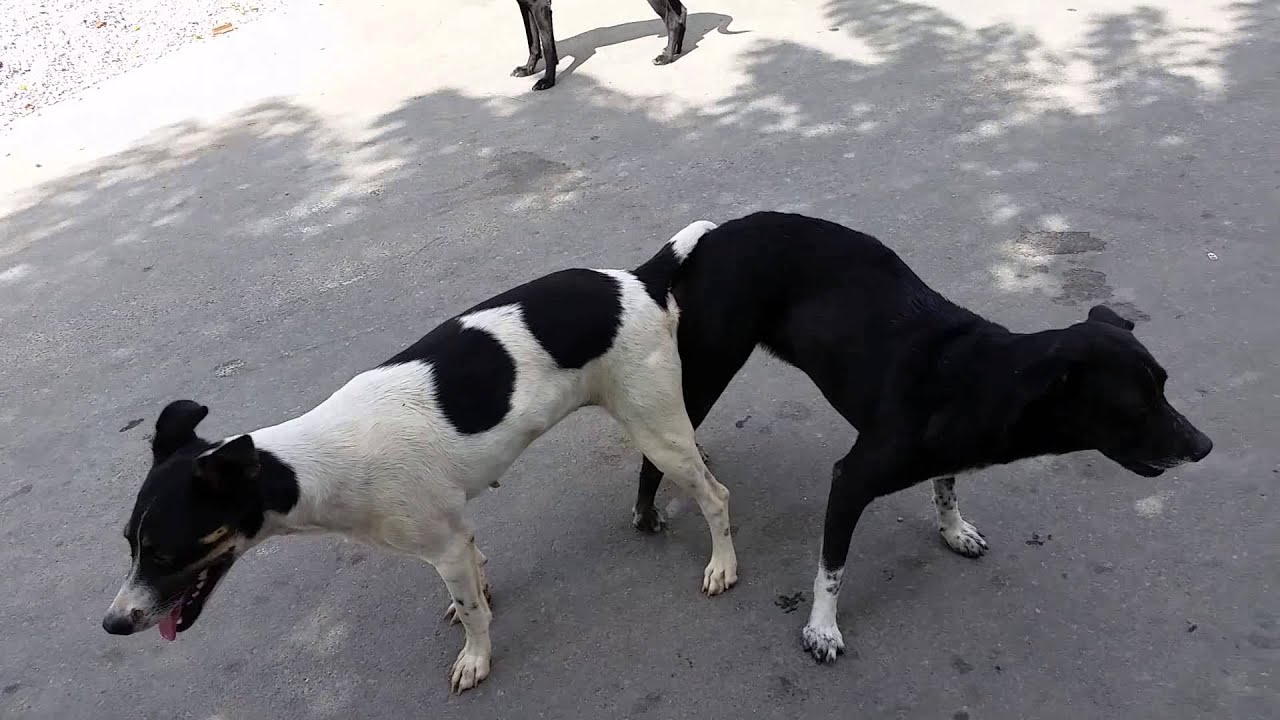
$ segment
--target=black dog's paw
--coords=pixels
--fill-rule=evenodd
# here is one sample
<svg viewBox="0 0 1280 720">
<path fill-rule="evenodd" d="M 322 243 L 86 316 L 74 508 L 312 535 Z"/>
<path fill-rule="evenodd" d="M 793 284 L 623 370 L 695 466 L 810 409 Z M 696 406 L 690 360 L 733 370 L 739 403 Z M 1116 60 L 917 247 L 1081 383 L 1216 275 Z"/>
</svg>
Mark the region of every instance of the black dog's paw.
<svg viewBox="0 0 1280 720">
<path fill-rule="evenodd" d="M 845 647 L 842 635 L 838 628 L 834 625 L 827 627 L 818 627 L 811 625 L 806 625 L 802 632 L 802 638 L 804 649 L 813 656 L 818 663 L 825 664 L 834 663 L 839 655 L 844 654 Z"/>
<path fill-rule="evenodd" d="M 540 91 L 548 89 L 555 85 L 555 80 L 544 77 L 536 82 L 533 86 L 533 91 Z"/>
<path fill-rule="evenodd" d="M 510 74 L 513 77 L 526 77 L 531 75 L 535 72 L 533 69 L 523 65 L 515 67 Z"/>
<path fill-rule="evenodd" d="M 666 525 L 666 520 L 662 512 L 655 507 L 651 507 L 643 511 L 633 510 L 633 526 L 642 532 L 649 534 L 658 534 L 664 530 Z"/>
<path fill-rule="evenodd" d="M 972 558 L 980 557 L 988 551 L 988 544 L 983 535 L 972 525 L 966 521 L 961 520 L 960 524 L 952 527 L 944 526 L 940 528 L 940 533 L 946 545 L 953 551 L 965 557 Z"/>
<path fill-rule="evenodd" d="M 670 64 L 676 60 L 678 56 L 668 54 L 664 52 L 652 60 L 653 64 L 660 66 Z"/>
</svg>

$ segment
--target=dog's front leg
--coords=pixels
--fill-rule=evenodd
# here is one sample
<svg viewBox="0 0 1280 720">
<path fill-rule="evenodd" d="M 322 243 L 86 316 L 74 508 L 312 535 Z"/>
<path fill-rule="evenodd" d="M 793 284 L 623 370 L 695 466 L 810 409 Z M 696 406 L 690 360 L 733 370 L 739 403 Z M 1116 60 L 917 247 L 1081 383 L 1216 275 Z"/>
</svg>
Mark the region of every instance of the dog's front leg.
<svg viewBox="0 0 1280 720">
<path fill-rule="evenodd" d="M 429 554 L 426 559 L 434 566 L 444 581 L 451 596 L 454 613 L 465 629 L 465 643 L 450 672 L 450 687 L 452 692 L 460 692 L 474 687 L 488 676 L 490 668 L 491 646 L 489 631 L 492 613 L 486 597 L 484 576 L 481 560 L 483 556 L 475 546 L 474 537 L 468 532 L 457 532 L 447 539 L 439 552 Z"/>
<path fill-rule="evenodd" d="M 837 623 L 838 599 L 852 534 L 864 510 L 872 500 L 880 495 L 883 488 L 894 485 L 902 471 L 898 468 L 885 466 L 877 455 L 866 449 L 872 442 L 861 438 L 848 455 L 834 466 L 825 520 L 820 562 L 814 582 L 814 597 L 809 620 L 802 632 L 803 647 L 820 662 L 831 663 L 844 651 L 844 640 Z"/>
<path fill-rule="evenodd" d="M 673 62 L 682 52 L 683 41 L 686 30 L 687 11 L 679 0 L 648 0 L 649 4 L 663 20 L 667 30 L 668 40 L 665 52 L 654 58 L 653 63 L 657 65 L 664 65 Z"/>
<path fill-rule="evenodd" d="M 510 73 L 514 77 L 525 77 L 534 73 L 537 63 L 542 57 L 540 33 L 532 15 L 532 0 L 517 0 L 526 36 L 529 56 L 525 64 L 517 67 Z"/>
</svg>

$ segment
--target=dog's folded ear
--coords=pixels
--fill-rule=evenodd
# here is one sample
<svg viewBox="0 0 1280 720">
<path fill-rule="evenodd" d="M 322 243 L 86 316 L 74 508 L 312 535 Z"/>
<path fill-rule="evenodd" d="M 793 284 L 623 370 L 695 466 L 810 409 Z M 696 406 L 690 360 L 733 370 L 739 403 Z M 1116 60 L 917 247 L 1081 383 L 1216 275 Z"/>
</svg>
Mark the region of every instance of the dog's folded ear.
<svg viewBox="0 0 1280 720">
<path fill-rule="evenodd" d="M 1134 323 L 1122 317 L 1112 309 L 1104 305 L 1096 305 L 1089 310 L 1087 318 L 1091 321 L 1105 323 L 1131 332 L 1135 327 Z"/>
<path fill-rule="evenodd" d="M 196 439 L 194 428 L 208 415 L 208 408 L 191 400 L 177 400 L 166 406 L 158 418 L 152 442 L 153 455 L 156 461 L 162 461 L 188 443 Z"/>
<path fill-rule="evenodd" d="M 247 486 L 258 473 L 260 465 L 257 450 L 250 435 L 241 435 L 197 457 L 195 463 L 195 478 L 202 488 L 214 495 L 224 495 L 237 492 Z"/>
</svg>

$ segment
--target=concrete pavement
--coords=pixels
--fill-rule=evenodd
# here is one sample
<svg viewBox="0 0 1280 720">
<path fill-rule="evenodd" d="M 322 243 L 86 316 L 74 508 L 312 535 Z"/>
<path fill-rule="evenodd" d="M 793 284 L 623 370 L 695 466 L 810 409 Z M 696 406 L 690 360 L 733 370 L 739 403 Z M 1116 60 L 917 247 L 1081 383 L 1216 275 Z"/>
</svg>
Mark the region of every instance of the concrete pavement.
<svg viewBox="0 0 1280 720">
<path fill-rule="evenodd" d="M 656 69 L 660 24 L 643 3 L 556 0 L 563 71 L 557 89 L 541 94 L 506 74 L 524 58 L 523 34 L 510 0 L 472 2 L 439 16 L 430 2 L 302 2 L 215 41 L 187 48 L 13 125 L 0 140 L 0 559 L 6 578 L 0 609 L 0 713 L 23 718 L 494 718 L 527 717 L 1254 718 L 1280 715 L 1280 512 L 1278 264 L 1280 16 L 1273 3 L 1075 0 L 1052 3 L 866 0 L 726 1 L 691 6 L 688 57 Z M 976 562 L 951 555 L 936 537 L 925 487 L 874 504 L 855 535 L 840 618 L 851 652 L 833 667 L 817 667 L 799 649 L 831 464 L 854 436 L 800 374 L 759 357 L 737 379 L 699 433 L 719 478 L 732 489 L 742 581 L 721 599 L 698 596 L 706 533 L 689 506 L 660 538 L 640 536 L 628 525 L 638 459 L 604 415 L 585 410 L 539 441 L 473 513 L 495 591 L 494 674 L 476 691 L 448 698 L 446 675 L 462 633 L 441 623 L 446 591 L 430 567 L 327 537 L 274 541 L 239 563 L 194 629 L 176 642 L 106 636 L 98 623 L 128 564 L 120 531 L 146 465 L 146 434 L 165 401 L 189 396 L 211 405 L 207 433 L 245 432 L 302 411 L 466 305 L 544 272 L 567 266 L 632 267 L 691 219 L 725 220 L 762 207 L 825 215 L 882 237 L 944 294 L 1018 330 L 1070 323 L 1104 300 L 1140 321 L 1137 332 L 1170 370 L 1169 397 L 1216 441 L 1206 462 L 1147 481 L 1090 454 L 994 469 L 959 484 L 966 516 L 986 533 L 993 551 Z M 1050 243 L 1040 231 L 1089 232 L 1088 242 Z"/>
</svg>

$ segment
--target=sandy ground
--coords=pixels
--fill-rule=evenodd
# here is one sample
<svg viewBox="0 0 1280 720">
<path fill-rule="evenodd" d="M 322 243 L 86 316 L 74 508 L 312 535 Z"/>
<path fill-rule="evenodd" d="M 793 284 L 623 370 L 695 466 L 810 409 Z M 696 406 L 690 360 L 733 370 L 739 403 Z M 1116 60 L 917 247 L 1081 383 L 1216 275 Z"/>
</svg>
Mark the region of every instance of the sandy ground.
<svg viewBox="0 0 1280 720">
<path fill-rule="evenodd" d="M 208 41 L 234 31 L 264 13 L 283 5 L 285 0 L 247 0 L 243 2 L 219 0 L 0 0 L 0 130 L 16 119 L 48 107 L 102 81 L 152 61 L 188 43 Z"/>
</svg>

